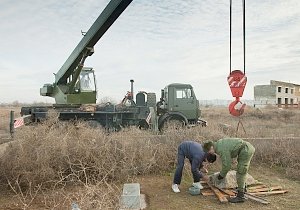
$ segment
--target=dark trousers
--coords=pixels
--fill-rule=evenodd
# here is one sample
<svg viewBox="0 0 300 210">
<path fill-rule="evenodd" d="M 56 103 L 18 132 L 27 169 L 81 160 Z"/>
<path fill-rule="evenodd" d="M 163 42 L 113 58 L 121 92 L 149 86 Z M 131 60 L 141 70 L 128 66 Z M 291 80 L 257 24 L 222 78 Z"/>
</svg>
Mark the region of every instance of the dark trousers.
<svg viewBox="0 0 300 210">
<path fill-rule="evenodd" d="M 175 172 L 174 177 L 173 183 L 176 184 L 180 185 L 182 177 L 182 172 L 183 172 L 185 156 L 179 145 L 178 149 L 177 160 L 177 167 Z M 199 176 L 193 171 L 192 170 L 194 182 L 199 182 L 200 180 Z M 189 159 L 190 164 L 192 165 L 192 161 L 193 160 Z"/>
</svg>

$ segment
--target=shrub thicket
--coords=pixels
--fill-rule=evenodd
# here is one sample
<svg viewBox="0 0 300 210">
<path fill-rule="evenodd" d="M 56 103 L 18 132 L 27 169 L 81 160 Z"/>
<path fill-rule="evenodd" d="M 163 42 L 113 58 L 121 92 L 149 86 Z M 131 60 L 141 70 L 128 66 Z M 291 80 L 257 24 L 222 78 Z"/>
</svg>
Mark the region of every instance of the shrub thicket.
<svg viewBox="0 0 300 210">
<path fill-rule="evenodd" d="M 121 184 L 132 180 L 138 175 L 158 174 L 168 172 L 174 169 L 178 144 L 185 140 L 195 140 L 201 142 L 205 140 L 216 140 L 226 136 L 235 136 L 235 126 L 237 121 L 223 111 L 207 110 L 204 117 L 209 121 L 209 126 L 205 128 L 198 127 L 189 129 L 178 130 L 174 129 L 167 130 L 163 135 L 154 134 L 149 131 L 145 131 L 134 128 L 128 128 L 116 133 L 107 133 L 103 130 L 89 127 L 86 123 L 80 122 L 76 124 L 56 121 L 56 116 L 39 125 L 22 127 L 15 135 L 15 139 L 2 155 L 0 162 L 0 185 L 8 187 L 15 192 L 24 208 L 28 208 L 37 196 L 44 195 L 43 203 L 48 208 L 69 204 L 75 199 L 84 209 L 101 209 L 117 207 Z M 263 163 L 285 169 L 287 175 L 298 179 L 300 172 L 300 143 L 296 140 L 283 138 L 291 133 L 297 136 L 296 125 L 300 118 L 297 113 L 288 111 L 268 110 L 263 112 L 256 110 L 249 110 L 242 119 L 246 130 L 246 134 L 240 132 L 238 135 L 244 137 L 272 137 L 267 140 L 250 140 L 256 148 L 253 164 Z M 76 192 L 68 190 L 70 186 L 80 188 Z"/>
</svg>

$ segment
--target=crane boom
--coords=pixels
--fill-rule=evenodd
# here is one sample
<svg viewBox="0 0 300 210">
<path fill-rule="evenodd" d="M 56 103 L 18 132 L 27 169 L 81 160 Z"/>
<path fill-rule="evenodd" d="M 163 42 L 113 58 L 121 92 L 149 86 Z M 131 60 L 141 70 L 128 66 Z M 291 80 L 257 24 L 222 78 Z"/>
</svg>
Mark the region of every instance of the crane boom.
<svg viewBox="0 0 300 210">
<path fill-rule="evenodd" d="M 127 7 L 133 0 L 113 0 L 109 2 L 109 3 L 87 32 L 68 58 L 55 76 L 55 83 L 65 83 L 67 79 L 72 73 L 77 66 L 79 65 L 82 55 L 87 48 L 93 48 L 94 46 L 109 28 L 120 15 Z"/>
<path fill-rule="evenodd" d="M 86 104 L 95 103 L 97 94 L 93 68 L 85 68 L 84 65 L 85 59 L 93 54 L 93 47 L 133 0 L 111 0 L 93 24 L 70 55 L 63 65 L 55 75 L 55 82 L 52 84 L 45 84 L 40 90 L 40 94 L 43 96 L 55 97 L 56 104 Z"/>
</svg>

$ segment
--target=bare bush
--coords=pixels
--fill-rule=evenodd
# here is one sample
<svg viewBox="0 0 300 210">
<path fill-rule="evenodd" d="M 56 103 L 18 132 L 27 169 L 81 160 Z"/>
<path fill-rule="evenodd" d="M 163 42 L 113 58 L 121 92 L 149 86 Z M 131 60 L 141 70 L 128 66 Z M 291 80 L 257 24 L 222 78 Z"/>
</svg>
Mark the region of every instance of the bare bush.
<svg viewBox="0 0 300 210">
<path fill-rule="evenodd" d="M 271 140 L 251 140 L 256 148 L 253 164 L 267 164 L 271 167 L 278 167 L 283 168 L 288 176 L 298 178 L 300 173 L 299 141 L 278 138 L 293 135 L 298 136 L 299 132 L 296 124 L 300 122 L 299 112 L 282 112 L 276 109 L 258 111 L 250 108 L 241 119 L 246 129 L 246 134 L 236 133 L 235 127 L 240 119 L 231 117 L 225 109 L 215 110 L 211 109 L 205 112 L 205 117 L 209 122 L 209 126 L 205 128 L 198 127 L 187 129 L 167 129 L 163 135 L 157 135 L 150 132 L 133 128 L 126 128 L 116 133 L 107 133 L 103 130 L 92 128 L 83 122 L 59 122 L 55 114 L 51 115 L 50 119 L 39 125 L 23 127 L 16 132 L 14 143 L 8 147 L 0 160 L 0 185 L 5 185 L 15 193 L 23 209 L 28 209 L 35 199 L 42 199 L 45 207 L 52 209 L 66 209 L 74 200 L 84 209 L 104 209 L 117 207 L 121 184 L 128 181 L 132 181 L 138 175 L 158 174 L 172 171 L 176 164 L 176 154 L 179 143 L 186 140 L 194 140 L 200 142 L 207 140 L 216 140 L 227 136 L 260 137 L 271 137 Z M 68 188 L 78 187 L 78 189 L 73 191 Z M 35 194 L 43 194 L 43 199 Z"/>
<path fill-rule="evenodd" d="M 276 138 L 272 139 L 262 139 L 250 140 L 256 149 L 254 159 L 254 164 L 268 164 L 269 167 L 279 167 L 284 170 L 286 176 L 294 178 L 299 180 L 300 172 L 300 156 L 299 152 L 300 148 L 300 142 L 296 139 L 289 139 Z"/>
<path fill-rule="evenodd" d="M 1 172 L 0 173 L 0 180 L 2 184 L 8 183 L 11 189 L 15 192 L 25 209 L 30 205 L 32 197 L 26 195 L 38 186 L 43 190 L 56 189 L 54 190 L 62 189 L 68 186 L 85 186 L 85 188 L 93 189 L 93 186 L 102 183 L 121 183 L 133 179 L 136 175 L 143 174 L 160 173 L 169 170 L 174 166 L 175 160 L 174 155 L 176 152 L 178 142 L 169 136 L 155 136 L 148 132 L 141 131 L 135 128 L 129 129 L 116 133 L 107 134 L 103 130 L 89 128 L 86 123 L 76 123 L 76 125 L 71 123 L 59 122 L 54 117 L 44 123 L 36 126 L 32 126 L 24 127 L 16 133 L 14 144 L 7 148 L 0 161 Z M 86 192 L 86 197 L 92 196 L 93 197 L 91 193 Z M 179 135 L 177 139 L 181 139 L 183 135 Z"/>
<path fill-rule="evenodd" d="M 75 187 L 62 188 L 50 190 L 43 190 L 41 195 L 39 199 L 40 199 L 46 209 L 71 209 L 71 204 L 75 203 L 82 209 L 96 210 L 101 209 L 117 209 L 119 205 L 119 198 L 120 190 L 117 186 L 110 183 L 104 182 L 97 182 L 96 184 L 90 185 L 85 185 L 82 187 L 73 188 Z"/>
</svg>

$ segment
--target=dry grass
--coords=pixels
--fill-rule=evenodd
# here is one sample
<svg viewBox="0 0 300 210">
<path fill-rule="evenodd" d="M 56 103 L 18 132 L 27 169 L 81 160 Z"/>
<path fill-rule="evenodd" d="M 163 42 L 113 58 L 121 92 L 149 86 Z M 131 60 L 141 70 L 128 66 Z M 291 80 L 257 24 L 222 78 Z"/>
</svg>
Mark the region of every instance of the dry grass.
<svg viewBox="0 0 300 210">
<path fill-rule="evenodd" d="M 255 137 L 274 137 L 269 140 L 250 140 L 256 148 L 253 164 L 265 164 L 271 167 L 281 167 L 289 177 L 299 178 L 300 172 L 300 142 L 292 139 L 288 140 L 281 137 L 290 136 L 300 136 L 297 126 L 300 122 L 300 115 L 298 111 L 273 110 L 274 109 L 264 110 L 248 109 L 242 119 L 246 130 L 246 134 L 240 131 L 237 135 L 235 130 L 238 120 L 230 116 L 225 109 L 208 109 L 203 111 L 205 119 L 209 121 L 209 127 L 205 128 L 198 127 L 184 130 L 169 130 L 163 135 L 154 135 L 153 133 L 132 128 L 125 129 L 120 132 L 107 134 L 103 130 L 90 128 L 84 123 L 68 123 L 58 122 L 55 117 L 40 125 L 23 127 L 16 133 L 15 140 L 0 159 L 0 184 L 14 191 L 18 199 L 18 205 L 25 209 L 29 209 L 38 199 L 42 205 L 39 209 L 47 208 L 58 209 L 69 208 L 72 202 L 76 201 L 84 209 L 105 209 L 117 207 L 121 184 L 134 179 L 137 175 L 160 174 L 173 170 L 176 162 L 177 147 L 180 142 L 191 139 L 199 142 L 209 139 L 213 140 L 228 136 L 238 136 L 250 138 Z M 229 124 L 225 129 L 224 124 Z"/>
<path fill-rule="evenodd" d="M 15 112 L 15 116 L 17 117 L 20 116 L 20 107 L 15 107 L 9 106 L 1 107 L 0 105 L 0 133 L 4 134 L 9 132 L 10 115 L 10 112 L 11 110 Z"/>
<path fill-rule="evenodd" d="M 229 116 L 227 109 L 223 108 L 215 108 L 207 109 L 203 110 L 203 117 L 211 124 L 215 126 L 221 123 L 231 125 L 228 135 L 232 136 L 236 135 L 236 129 L 239 119 L 242 121 L 246 131 L 245 135 L 240 128 L 237 136 L 244 137 L 260 137 L 258 138 L 267 137 L 300 137 L 300 130 L 298 129 L 298 125 L 300 122 L 300 109 L 291 110 L 279 109 L 275 108 L 263 109 L 255 109 L 248 106 L 245 112 L 240 118 Z"/>
<path fill-rule="evenodd" d="M 0 161 L 0 182 L 3 186 L 9 183 L 9 188 L 13 190 L 17 196 L 21 204 L 25 209 L 30 207 L 37 194 L 50 190 L 57 192 L 70 186 L 84 186 L 84 190 L 81 190 L 77 196 L 71 196 L 75 200 L 82 205 L 92 205 L 87 209 L 101 209 L 100 206 L 110 202 L 117 206 L 116 200 L 120 192 L 118 187 L 121 183 L 132 180 L 137 175 L 141 175 L 159 173 L 169 170 L 174 166 L 174 155 L 179 142 L 169 136 L 162 139 L 160 136 L 154 136 L 150 133 L 141 131 L 133 128 L 117 133 L 113 133 L 109 135 L 101 130 L 92 129 L 84 123 L 79 123 L 75 126 L 70 123 L 64 123 L 51 120 L 41 125 L 24 127 L 16 133 L 15 140 L 6 151 Z M 66 197 L 58 196 L 59 200 L 54 197 L 45 199 L 48 201 L 53 199 L 52 206 L 69 203 L 71 202 L 70 196 Z M 102 193 L 95 190 L 97 185 L 105 189 L 104 191 L 111 190 L 108 196 L 111 199 L 95 199 Z M 182 134 L 178 134 L 178 140 L 183 138 Z M 115 187 L 112 183 L 116 183 Z M 95 203 L 96 200 L 100 202 Z"/>
<path fill-rule="evenodd" d="M 287 177 L 293 178 L 299 181 L 300 173 L 300 139 L 284 139 L 280 138 L 268 139 L 254 139 L 248 140 L 255 146 L 256 150 L 253 162 L 258 165 L 263 165 L 267 167 L 278 169 L 278 172 L 282 173 Z"/>
</svg>

